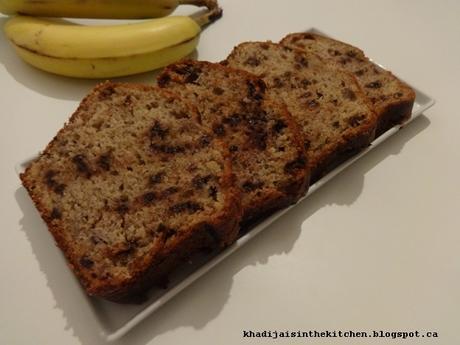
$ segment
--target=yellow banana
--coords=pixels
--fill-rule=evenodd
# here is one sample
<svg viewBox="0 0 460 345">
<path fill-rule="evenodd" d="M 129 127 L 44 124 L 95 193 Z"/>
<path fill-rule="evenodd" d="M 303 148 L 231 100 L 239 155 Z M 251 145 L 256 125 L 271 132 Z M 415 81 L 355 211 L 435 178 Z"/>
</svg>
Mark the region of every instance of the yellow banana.
<svg viewBox="0 0 460 345">
<path fill-rule="evenodd" d="M 186 16 L 173 16 L 149 20 L 130 24 L 98 26 L 86 26 L 71 24 L 67 22 L 23 16 L 17 16 L 8 20 L 4 27 L 6 35 L 13 45 L 19 56 L 28 63 L 45 71 L 61 75 L 80 78 L 108 78 L 129 75 L 148 71 L 163 67 L 192 53 L 197 46 L 202 26 L 221 16 L 221 11 L 218 7 L 194 19 Z"/>
<path fill-rule="evenodd" d="M 214 1 L 210 0 L 39 0 L 0 0 L 0 13 L 10 15 L 17 14 L 46 17 L 96 18 L 129 19 L 152 18 L 167 16 L 175 10 L 179 5 L 186 4 L 209 7 L 212 6 Z"/>
</svg>

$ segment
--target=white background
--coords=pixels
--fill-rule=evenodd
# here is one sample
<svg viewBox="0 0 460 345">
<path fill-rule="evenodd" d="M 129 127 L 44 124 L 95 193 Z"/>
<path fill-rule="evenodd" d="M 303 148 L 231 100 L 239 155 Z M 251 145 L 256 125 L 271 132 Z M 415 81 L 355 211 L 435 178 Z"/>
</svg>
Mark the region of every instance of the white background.
<svg viewBox="0 0 460 345">
<path fill-rule="evenodd" d="M 460 344 L 460 184 L 460 112 L 460 1 L 316 1 L 220 0 L 225 16 L 203 32 L 198 58 L 213 61 L 222 60 L 237 43 L 247 40 L 278 40 L 288 33 L 315 27 L 333 36 L 359 46 L 371 57 L 437 100 L 435 107 L 355 164 L 271 226 L 254 240 L 190 287 L 117 343 L 130 345 L 163 344 L 386 344 Z M 83 312 L 79 300 L 68 298 L 65 286 L 72 279 L 25 192 L 20 187 L 13 165 L 42 149 L 62 125 L 94 83 L 51 76 L 27 66 L 16 57 L 4 37 L 0 35 L 0 187 L 0 274 L 0 344 L 102 344 L 91 317 Z M 308 330 L 312 329 L 371 330 L 433 330 L 439 332 L 439 339 L 391 340 L 326 339 L 322 341 L 305 339 L 275 340 L 242 339 L 242 330 Z M 152 81 L 152 74 L 146 74 L 123 80 Z"/>
</svg>

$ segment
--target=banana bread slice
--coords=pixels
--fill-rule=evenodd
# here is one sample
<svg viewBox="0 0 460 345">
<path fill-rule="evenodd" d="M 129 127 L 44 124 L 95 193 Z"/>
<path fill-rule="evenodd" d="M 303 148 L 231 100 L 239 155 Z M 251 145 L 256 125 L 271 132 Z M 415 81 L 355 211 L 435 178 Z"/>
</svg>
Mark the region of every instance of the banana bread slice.
<svg viewBox="0 0 460 345">
<path fill-rule="evenodd" d="M 239 191 L 234 185 L 230 156 L 225 144 L 212 136 L 201 123 L 197 111 L 175 95 L 156 87 L 106 82 L 96 87 L 82 102 L 67 124 L 48 145 L 43 153 L 20 175 L 23 183 L 73 270 L 89 294 L 117 301 L 126 301 L 158 282 L 185 258 L 202 249 L 217 248 L 231 244 L 236 239 L 241 212 Z"/>
<path fill-rule="evenodd" d="M 280 43 L 290 47 L 296 48 L 315 53 L 327 60 L 333 62 L 338 66 L 354 74 L 368 97 L 371 101 L 378 118 L 377 121 L 376 136 L 380 135 L 392 127 L 405 121 L 410 118 L 415 97 L 414 91 L 406 84 L 397 78 L 390 72 L 382 68 L 369 60 L 365 55 L 363 51 L 349 44 L 316 34 L 310 33 L 296 33 L 286 36 Z"/>
<path fill-rule="evenodd" d="M 291 114 L 300 125 L 303 130 L 304 138 L 304 145 L 307 151 L 311 172 L 311 181 L 314 182 L 344 160 L 368 145 L 374 136 L 376 120 L 368 100 L 352 75 L 342 70 L 329 66 L 317 55 L 270 42 L 248 42 L 237 45 L 224 63 L 232 67 L 243 69 L 263 78 L 268 87 L 267 92 L 274 98 L 285 102 Z"/>
<path fill-rule="evenodd" d="M 161 87 L 170 89 L 191 101 L 197 106 L 203 121 L 213 132 L 215 136 L 224 139 L 228 144 L 232 155 L 233 169 L 242 192 L 243 224 L 257 219 L 274 210 L 295 202 L 305 193 L 309 177 L 301 132 L 284 105 L 270 100 L 265 93 L 266 86 L 262 80 L 244 71 L 236 70 L 214 63 L 194 61 L 184 61 L 167 67 L 157 80 Z"/>
</svg>

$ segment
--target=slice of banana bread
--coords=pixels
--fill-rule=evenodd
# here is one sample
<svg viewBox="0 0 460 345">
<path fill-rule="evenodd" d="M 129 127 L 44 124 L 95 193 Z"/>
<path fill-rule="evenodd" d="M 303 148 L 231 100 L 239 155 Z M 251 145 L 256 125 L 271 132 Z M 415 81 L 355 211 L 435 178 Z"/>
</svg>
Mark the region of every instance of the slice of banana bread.
<svg viewBox="0 0 460 345">
<path fill-rule="evenodd" d="M 184 259 L 201 249 L 217 248 L 231 244 L 236 239 L 241 213 L 239 191 L 234 185 L 230 156 L 225 144 L 212 136 L 201 123 L 195 109 L 175 95 L 155 87 L 107 82 L 96 87 L 82 102 L 70 120 L 51 142 L 37 160 L 32 163 L 21 176 L 23 183 L 73 270 L 89 294 L 117 301 L 123 301 L 140 293 L 161 279 Z"/>
<path fill-rule="evenodd" d="M 193 102 L 198 108 L 203 121 L 213 132 L 215 136 L 223 139 L 228 143 L 232 156 L 233 168 L 239 185 L 242 191 L 243 225 L 272 211 L 297 201 L 306 191 L 308 176 L 306 158 L 302 144 L 301 133 L 297 125 L 286 109 L 284 104 L 274 102 L 265 95 L 265 82 L 246 72 L 229 68 L 215 63 L 192 61 L 184 61 L 167 67 L 157 80 L 161 87 L 170 89 Z"/>
<path fill-rule="evenodd" d="M 340 67 L 354 74 L 370 100 L 378 117 L 376 132 L 377 137 L 392 127 L 405 121 L 410 118 L 415 97 L 414 91 L 406 84 L 398 79 L 390 72 L 382 68 L 370 61 L 360 49 L 350 45 L 321 35 L 310 33 L 297 33 L 286 36 L 281 42 L 281 44 L 292 47 L 315 53 L 328 60 L 334 62 Z"/>
<path fill-rule="evenodd" d="M 224 63 L 232 67 L 242 69 L 253 73 L 262 78 L 268 86 L 267 91 L 274 98 L 282 100 L 286 103 L 291 114 L 300 125 L 303 130 L 305 146 L 311 170 L 311 181 L 314 182 L 344 160 L 364 147 L 368 146 L 374 135 L 376 118 L 368 100 L 352 75 L 342 70 L 329 66 L 317 55 L 270 42 L 248 42 L 237 45 Z"/>
</svg>

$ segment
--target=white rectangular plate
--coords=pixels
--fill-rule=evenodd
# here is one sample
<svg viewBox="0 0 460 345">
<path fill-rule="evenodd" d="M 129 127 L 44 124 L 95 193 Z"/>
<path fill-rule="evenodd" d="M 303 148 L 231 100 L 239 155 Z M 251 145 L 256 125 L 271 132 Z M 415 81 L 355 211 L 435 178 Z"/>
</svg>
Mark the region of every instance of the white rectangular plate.
<svg viewBox="0 0 460 345">
<path fill-rule="evenodd" d="M 231 246 L 219 253 L 195 258 L 193 263 L 185 264 L 171 275 L 168 289 L 153 289 L 144 303 L 139 305 L 122 305 L 90 297 L 82 293 L 99 323 L 100 335 L 109 342 L 120 338 L 132 329 L 148 316 L 156 311 L 169 300 L 231 254 L 248 242 L 278 218 L 290 210 L 294 205 L 275 213 L 264 220 L 241 237 Z M 393 135 L 403 126 L 395 126 L 376 139 L 371 145 L 336 168 L 311 186 L 306 196 L 301 201 L 316 191 L 331 179 L 347 167 Z M 406 126 L 434 104 L 434 100 L 422 92 L 413 87 L 416 96 L 411 119 L 403 125 Z M 16 166 L 16 171 L 19 175 L 35 156 L 22 162 Z M 313 28 L 311 31 L 320 32 Z"/>
</svg>

